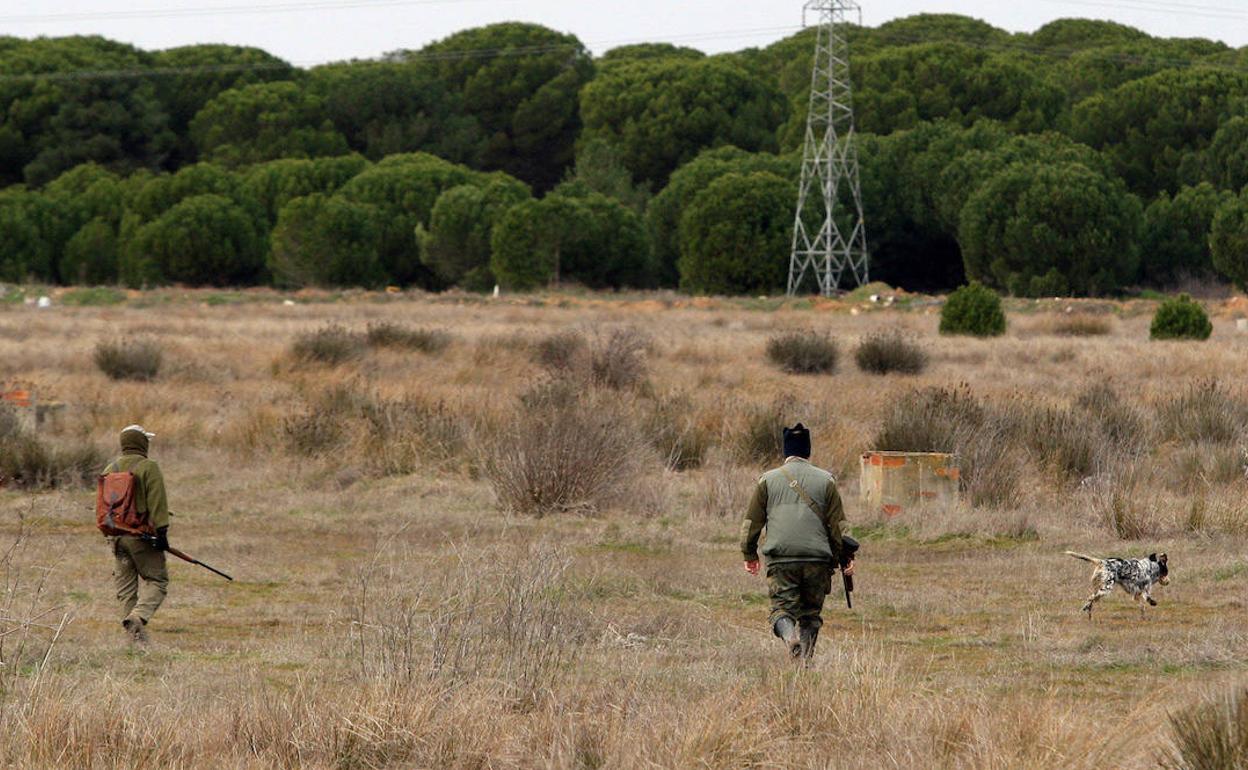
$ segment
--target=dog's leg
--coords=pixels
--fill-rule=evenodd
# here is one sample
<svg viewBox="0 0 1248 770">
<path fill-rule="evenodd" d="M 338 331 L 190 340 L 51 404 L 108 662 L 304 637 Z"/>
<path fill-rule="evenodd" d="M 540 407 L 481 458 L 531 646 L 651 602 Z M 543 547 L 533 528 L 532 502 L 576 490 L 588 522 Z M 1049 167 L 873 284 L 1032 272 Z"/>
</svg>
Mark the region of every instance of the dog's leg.
<svg viewBox="0 0 1248 770">
<path fill-rule="evenodd" d="M 1103 575 L 1098 571 L 1093 577 L 1093 592 L 1089 597 L 1083 607 L 1083 611 L 1087 612 L 1090 620 L 1092 616 L 1092 605 L 1103 597 L 1112 593 L 1115 582 L 1111 576 L 1107 575 Z"/>
</svg>

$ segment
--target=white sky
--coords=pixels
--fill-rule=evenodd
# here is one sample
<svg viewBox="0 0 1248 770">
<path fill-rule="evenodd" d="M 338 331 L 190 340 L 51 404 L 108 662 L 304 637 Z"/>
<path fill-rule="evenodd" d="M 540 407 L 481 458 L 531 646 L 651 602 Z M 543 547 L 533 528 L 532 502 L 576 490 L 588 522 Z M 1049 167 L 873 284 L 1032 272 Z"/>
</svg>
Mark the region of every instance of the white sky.
<svg viewBox="0 0 1248 770">
<path fill-rule="evenodd" d="M 418 47 L 462 29 L 507 20 L 529 21 L 575 34 L 596 53 L 624 43 L 668 41 L 716 52 L 765 45 L 799 29 L 802 0 L 724 0 L 630 0 L 626 2 L 544 0 L 144 0 L 0 0 L 0 33 L 25 37 L 98 34 L 149 49 L 213 42 L 257 46 L 301 66 L 352 58 L 371 58 L 393 49 Z M 1248 3 L 1244 0 L 1187 0 L 1173 5 L 1160 0 L 968 0 L 961 2 L 906 0 L 864 0 L 864 22 L 872 27 L 890 19 L 922 12 L 952 12 L 980 18 L 1009 31 L 1031 31 L 1053 19 L 1071 17 L 1111 19 L 1161 36 L 1217 38 L 1235 47 L 1248 46 Z"/>
</svg>

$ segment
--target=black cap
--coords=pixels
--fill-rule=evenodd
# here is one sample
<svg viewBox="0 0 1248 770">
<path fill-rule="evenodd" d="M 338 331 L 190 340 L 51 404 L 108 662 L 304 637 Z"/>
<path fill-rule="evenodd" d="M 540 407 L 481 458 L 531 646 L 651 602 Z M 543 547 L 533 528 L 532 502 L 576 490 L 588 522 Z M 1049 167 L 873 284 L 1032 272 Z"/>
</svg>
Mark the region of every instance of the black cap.
<svg viewBox="0 0 1248 770">
<path fill-rule="evenodd" d="M 797 457 L 809 459 L 811 452 L 811 442 L 809 430 L 799 422 L 793 428 L 783 428 L 783 448 L 785 457 Z"/>
</svg>

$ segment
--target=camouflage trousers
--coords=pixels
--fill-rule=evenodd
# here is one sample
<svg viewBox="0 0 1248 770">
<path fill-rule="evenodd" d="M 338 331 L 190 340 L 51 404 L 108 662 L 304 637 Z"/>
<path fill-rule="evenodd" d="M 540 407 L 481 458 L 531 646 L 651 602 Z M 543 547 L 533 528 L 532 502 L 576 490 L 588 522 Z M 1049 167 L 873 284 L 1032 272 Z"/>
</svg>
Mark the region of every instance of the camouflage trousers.
<svg viewBox="0 0 1248 770">
<path fill-rule="evenodd" d="M 769 566 L 767 573 L 771 611 L 769 622 L 772 628 L 780 617 L 788 617 L 802 627 L 817 630 L 822 626 L 821 612 L 826 597 L 830 590 L 833 571 L 831 565 L 823 563 L 791 563 Z"/>
<path fill-rule="evenodd" d="M 166 597 L 169 581 L 164 552 L 156 549 L 137 536 L 109 537 L 114 557 L 113 577 L 122 620 L 133 614 L 148 622 Z"/>
</svg>

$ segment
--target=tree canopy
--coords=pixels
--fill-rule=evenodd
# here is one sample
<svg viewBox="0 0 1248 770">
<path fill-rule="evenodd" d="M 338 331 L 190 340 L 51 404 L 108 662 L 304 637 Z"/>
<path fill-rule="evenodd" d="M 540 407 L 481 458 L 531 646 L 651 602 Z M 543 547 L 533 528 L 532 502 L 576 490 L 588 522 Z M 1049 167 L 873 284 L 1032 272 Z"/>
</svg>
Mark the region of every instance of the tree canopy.
<svg viewBox="0 0 1248 770">
<path fill-rule="evenodd" d="M 303 69 L 256 47 L 208 44 L 149 51 L 98 36 L 0 40 L 0 281 L 151 284 L 407 285 L 441 289 L 537 288 L 561 281 L 605 288 L 660 286 L 699 292 L 771 292 L 781 289 L 796 197 L 816 37 L 810 27 L 766 46 L 712 56 L 667 42 L 624 45 L 595 58 L 575 36 L 529 23 L 501 23 L 465 30 L 418 49 Z M 911 289 L 944 292 L 977 278 L 998 290 L 1020 294 L 1129 292 L 1138 287 L 1170 288 L 1189 279 L 1244 281 L 1241 192 L 1248 186 L 1248 54 L 1212 40 L 1161 38 L 1112 22 L 1065 18 L 1023 35 L 955 14 L 919 14 L 874 27 L 846 26 L 871 277 Z"/>
</svg>

